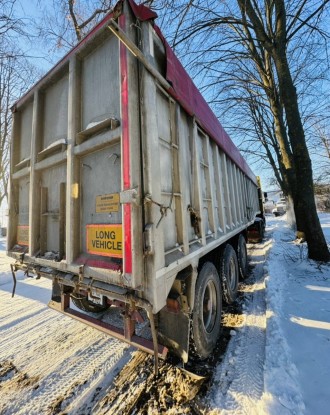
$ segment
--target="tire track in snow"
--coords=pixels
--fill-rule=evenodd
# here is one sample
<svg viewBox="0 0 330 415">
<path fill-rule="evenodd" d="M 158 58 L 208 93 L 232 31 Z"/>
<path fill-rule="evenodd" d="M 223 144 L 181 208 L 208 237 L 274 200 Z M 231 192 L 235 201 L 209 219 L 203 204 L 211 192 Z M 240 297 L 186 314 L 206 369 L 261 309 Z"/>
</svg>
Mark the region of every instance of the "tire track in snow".
<svg viewBox="0 0 330 415">
<path fill-rule="evenodd" d="M 263 406 L 265 413 L 288 415 L 299 415 L 305 413 L 305 405 L 302 394 L 299 379 L 299 373 L 292 359 L 291 351 L 284 333 L 283 322 L 283 304 L 285 296 L 283 294 L 287 288 L 288 278 L 288 271 L 286 254 L 291 255 L 287 252 L 288 246 L 288 242 L 294 240 L 294 233 L 283 221 L 277 220 L 273 225 L 273 238 L 275 242 L 270 254 L 266 269 L 267 273 L 266 279 L 267 291 L 266 299 L 268 319 L 267 324 L 266 359 L 265 366 L 265 392 Z"/>
<path fill-rule="evenodd" d="M 83 349 L 72 351 L 72 355 L 65 357 L 65 361 L 57 362 L 61 364 L 56 367 L 52 367 L 51 373 L 45 374 L 40 386 L 40 392 L 34 394 L 33 401 L 25 405 L 23 413 L 38 414 L 41 410 L 52 413 L 57 405 L 61 402 L 61 411 L 66 410 L 66 406 L 77 399 L 80 400 L 78 395 L 82 389 L 86 388 L 86 384 L 90 384 L 97 377 L 105 375 L 103 367 L 107 367 L 110 371 L 123 352 L 122 345 L 117 341 L 111 341 L 107 346 L 105 339 L 100 339 L 90 344 L 85 344 Z M 45 409 L 45 402 L 47 402 L 47 406 Z M 66 403 L 63 406 L 62 402 Z"/>
<path fill-rule="evenodd" d="M 13 326 L 17 327 L 18 328 L 21 326 L 26 327 L 28 320 L 32 320 L 33 322 L 34 317 L 38 317 L 42 311 L 44 311 L 48 308 L 44 307 L 43 308 L 37 307 L 32 308 L 28 310 L 21 311 L 20 313 L 15 311 L 15 316 L 10 316 L 5 320 L 4 324 L 0 324 L 0 328 L 2 332 L 3 333 L 11 330 Z"/>
<path fill-rule="evenodd" d="M 242 308 L 243 312 L 243 327 L 236 331 L 230 332 L 233 334 L 222 363 L 217 367 L 214 377 L 212 386 L 206 398 L 207 405 L 213 409 L 210 413 L 233 414 L 243 414 L 260 413 L 258 406 L 264 392 L 264 372 L 263 368 L 265 357 L 266 333 L 266 314 L 264 268 L 265 256 L 270 243 L 265 243 L 252 246 L 249 251 L 250 264 L 254 266 L 252 275 L 240 285 L 240 290 L 244 292 Z"/>
<path fill-rule="evenodd" d="M 95 330 L 45 307 L 44 303 L 19 295 L 12 299 L 9 286 L 0 286 L 0 307 L 1 325 L 6 330 L 1 330 L 0 355 L 0 362 L 12 362 L 18 370 L 13 375 L 0 381 L 0 413 L 5 415 L 13 414 L 17 415 L 34 414 L 53 414 L 62 412 L 76 414 L 76 409 L 83 405 L 88 406 L 84 400 L 92 399 L 97 385 L 101 388 L 108 386 L 112 379 L 120 368 L 130 356 L 127 345 Z M 29 280 L 30 289 L 41 287 L 48 290 L 50 295 L 50 281 L 44 280 Z M 18 292 L 24 293 L 23 284 L 27 284 L 27 281 L 18 281 L 22 286 Z M 21 383 L 21 379 L 29 379 L 30 382 Z"/>
</svg>

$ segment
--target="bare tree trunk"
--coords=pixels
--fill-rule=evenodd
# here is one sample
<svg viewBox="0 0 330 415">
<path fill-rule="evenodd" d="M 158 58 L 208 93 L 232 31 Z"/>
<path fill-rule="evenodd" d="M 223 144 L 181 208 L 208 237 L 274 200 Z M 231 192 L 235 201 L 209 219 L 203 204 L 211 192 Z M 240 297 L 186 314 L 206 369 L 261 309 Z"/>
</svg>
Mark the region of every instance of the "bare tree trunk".
<svg viewBox="0 0 330 415">
<path fill-rule="evenodd" d="M 297 183 L 299 183 L 299 196 L 294 194 L 294 202 L 297 225 L 304 227 L 296 230 L 304 232 L 308 246 L 309 257 L 315 260 L 326 261 L 330 261 L 330 255 L 324 235 L 322 231 L 315 204 L 312 167 L 306 143 L 305 136 L 298 107 L 296 90 L 291 75 L 284 48 L 282 48 L 274 53 L 274 60 L 277 70 L 280 92 L 286 115 L 288 127 L 288 133 L 293 151 Z"/>
<path fill-rule="evenodd" d="M 319 220 L 316 209 L 314 193 L 312 167 L 306 143 L 304 131 L 298 105 L 298 99 L 287 58 L 287 32 L 286 9 L 284 0 L 274 0 L 272 7 L 275 7 L 276 17 L 276 31 L 273 35 L 273 39 L 269 37 L 261 20 L 250 0 L 237 0 L 242 12 L 249 17 L 258 40 L 273 59 L 276 69 L 279 86 L 281 101 L 285 111 L 288 128 L 288 134 L 292 151 L 297 186 L 297 190 L 293 192 L 293 198 L 298 229 L 304 233 L 308 247 L 309 258 L 322 261 L 330 261 L 330 253 Z"/>
</svg>

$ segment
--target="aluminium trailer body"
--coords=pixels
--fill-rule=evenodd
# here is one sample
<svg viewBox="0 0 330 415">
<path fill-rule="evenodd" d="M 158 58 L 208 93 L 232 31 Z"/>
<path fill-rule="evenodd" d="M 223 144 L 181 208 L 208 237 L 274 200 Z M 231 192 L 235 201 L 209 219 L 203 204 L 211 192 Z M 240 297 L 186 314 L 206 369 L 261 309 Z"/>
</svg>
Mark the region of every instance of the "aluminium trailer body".
<svg viewBox="0 0 330 415">
<path fill-rule="evenodd" d="M 13 276 L 18 268 L 53 280 L 52 307 L 58 310 L 145 350 L 165 355 L 167 345 L 186 361 L 193 342 L 195 354 L 205 358 L 211 352 L 220 331 L 221 297 L 230 302 L 235 299 L 239 268 L 244 275 L 246 267 L 246 244 L 247 230 L 260 212 L 257 180 L 171 50 L 154 22 L 156 15 L 146 7 L 137 5 L 131 0 L 119 1 L 113 11 L 23 97 L 13 106 L 13 127 L 8 244 L 8 255 L 14 258 Z M 123 328 L 115 327 L 70 308 L 71 301 L 86 311 L 104 311 L 110 306 L 122 307 L 123 312 Z M 135 334 L 135 322 L 143 319 L 139 309 L 146 309 L 150 321 L 152 340 L 141 338 Z"/>
</svg>

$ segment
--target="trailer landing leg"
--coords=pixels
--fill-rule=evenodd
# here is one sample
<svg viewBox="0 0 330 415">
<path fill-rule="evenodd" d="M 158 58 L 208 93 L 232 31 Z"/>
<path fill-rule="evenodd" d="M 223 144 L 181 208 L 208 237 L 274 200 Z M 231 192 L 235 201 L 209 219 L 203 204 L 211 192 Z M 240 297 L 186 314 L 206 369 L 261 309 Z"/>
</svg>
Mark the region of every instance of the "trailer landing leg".
<svg viewBox="0 0 330 415">
<path fill-rule="evenodd" d="M 10 264 L 13 280 L 13 284 L 12 297 L 14 297 L 16 288 L 17 281 L 16 276 L 16 269 L 14 264 Z"/>
</svg>

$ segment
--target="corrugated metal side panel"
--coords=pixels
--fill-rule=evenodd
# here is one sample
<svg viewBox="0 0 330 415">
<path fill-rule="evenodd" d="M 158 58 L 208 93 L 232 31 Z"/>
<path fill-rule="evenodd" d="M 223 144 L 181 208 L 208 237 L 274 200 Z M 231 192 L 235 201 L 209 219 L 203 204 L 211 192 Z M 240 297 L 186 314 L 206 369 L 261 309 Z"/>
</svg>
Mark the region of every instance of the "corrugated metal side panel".
<svg viewBox="0 0 330 415">
<path fill-rule="evenodd" d="M 207 252 L 215 248 L 245 229 L 254 219 L 255 214 L 259 211 L 257 189 L 256 185 L 199 126 L 194 118 L 187 115 L 185 111 L 168 93 L 155 83 L 149 74 L 144 72 L 144 100 L 146 109 L 154 107 L 155 111 L 145 111 L 144 116 L 145 134 L 144 163 L 147 168 L 145 191 L 151 200 L 146 205 L 146 223 L 151 223 L 154 245 L 154 254 L 146 259 L 148 264 L 146 298 L 152 302 L 156 310 L 162 307 L 179 269 L 197 260 Z"/>
<path fill-rule="evenodd" d="M 255 176 L 226 132 L 223 128 L 218 119 L 212 111 L 203 97 L 172 50 L 158 27 L 154 26 L 156 32 L 164 44 L 166 53 L 166 79 L 172 86 L 171 93 L 189 114 L 196 117 L 199 123 L 207 133 L 218 145 L 240 168 L 250 179 L 256 183 L 256 178 Z"/>
</svg>

